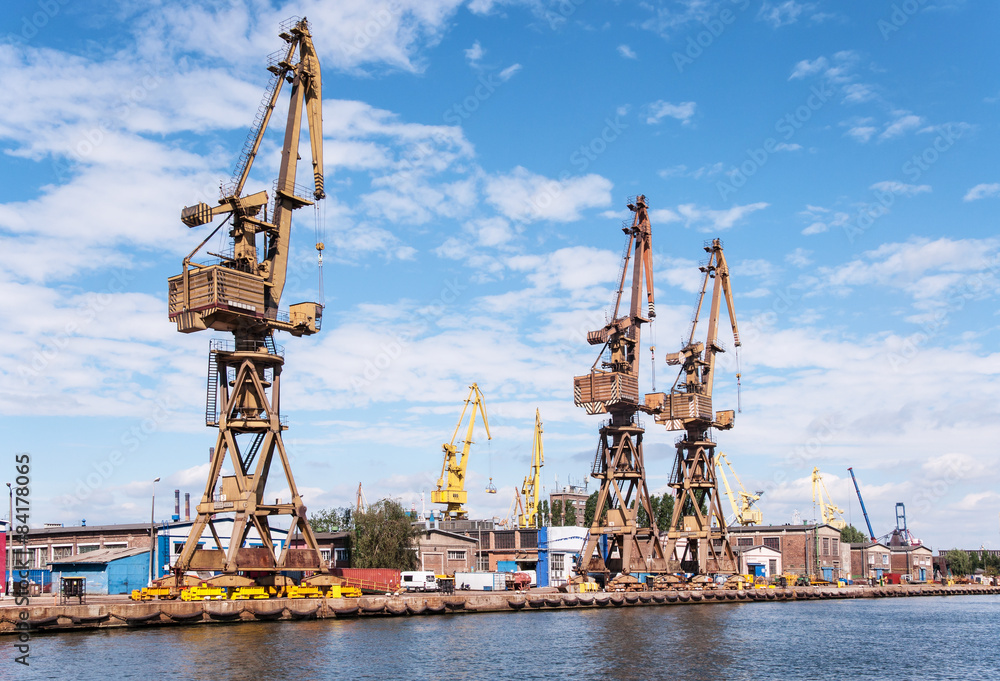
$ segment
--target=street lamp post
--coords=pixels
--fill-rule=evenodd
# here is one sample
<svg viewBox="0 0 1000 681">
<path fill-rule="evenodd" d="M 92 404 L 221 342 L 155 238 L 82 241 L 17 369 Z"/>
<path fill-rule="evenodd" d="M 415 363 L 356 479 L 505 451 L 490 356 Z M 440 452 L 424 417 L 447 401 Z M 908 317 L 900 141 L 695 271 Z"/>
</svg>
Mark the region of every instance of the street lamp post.
<svg viewBox="0 0 1000 681">
<path fill-rule="evenodd" d="M 12 540 L 11 542 L 13 523 L 13 492 L 12 483 L 6 483 L 9 490 L 10 504 L 10 514 L 6 532 L 7 556 L 7 580 L 5 583 L 5 595 L 9 595 L 12 588 Z"/>
<path fill-rule="evenodd" d="M 160 481 L 160 476 L 153 480 L 152 488 L 151 505 L 150 540 L 149 567 L 149 585 L 151 588 L 154 577 L 155 551 L 155 484 Z"/>
</svg>

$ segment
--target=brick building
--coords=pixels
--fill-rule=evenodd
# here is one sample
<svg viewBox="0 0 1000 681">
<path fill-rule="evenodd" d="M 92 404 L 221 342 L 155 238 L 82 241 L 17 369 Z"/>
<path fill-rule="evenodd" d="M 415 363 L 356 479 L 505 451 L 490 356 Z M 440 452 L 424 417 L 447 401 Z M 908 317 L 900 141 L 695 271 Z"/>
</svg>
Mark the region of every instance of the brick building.
<svg viewBox="0 0 1000 681">
<path fill-rule="evenodd" d="M 891 572 L 908 576 L 910 582 L 924 582 L 933 580 L 932 550 L 922 545 L 914 546 L 890 546 L 890 560 Z"/>
<path fill-rule="evenodd" d="M 437 574 L 445 574 L 452 575 L 456 572 L 467 572 L 472 570 L 477 563 L 477 553 L 478 542 L 476 538 L 453 532 L 446 531 L 434 528 L 426 528 L 419 534 L 417 551 L 418 557 L 418 569 L 433 571 Z"/>
<path fill-rule="evenodd" d="M 850 543 L 851 567 L 851 575 L 853 579 L 861 581 L 870 580 L 878 580 L 891 571 L 891 551 L 889 547 L 877 542 Z"/>
<path fill-rule="evenodd" d="M 570 484 L 562 487 L 559 491 L 553 492 L 549 495 L 549 502 L 550 514 L 556 507 L 555 505 L 558 501 L 559 507 L 564 509 L 568 506 L 572 506 L 574 513 L 574 522 L 570 523 L 560 522 L 554 519 L 552 525 L 564 525 L 580 527 L 584 527 L 584 519 L 587 499 L 589 495 L 585 487 Z"/>
<path fill-rule="evenodd" d="M 65 559 L 71 556 L 107 549 L 142 548 L 148 550 L 150 546 L 150 525 L 146 523 L 90 526 L 49 526 L 39 529 L 31 529 L 28 534 L 28 544 L 26 548 L 19 546 L 13 549 L 15 563 L 27 563 L 31 569 L 46 569 L 52 561 Z"/>
<path fill-rule="evenodd" d="M 761 545 L 780 552 L 783 571 L 794 575 L 813 576 L 831 581 L 850 576 L 850 547 L 841 543 L 839 530 L 827 524 L 790 525 L 774 526 L 735 526 L 728 529 L 733 549 L 746 549 Z"/>
</svg>

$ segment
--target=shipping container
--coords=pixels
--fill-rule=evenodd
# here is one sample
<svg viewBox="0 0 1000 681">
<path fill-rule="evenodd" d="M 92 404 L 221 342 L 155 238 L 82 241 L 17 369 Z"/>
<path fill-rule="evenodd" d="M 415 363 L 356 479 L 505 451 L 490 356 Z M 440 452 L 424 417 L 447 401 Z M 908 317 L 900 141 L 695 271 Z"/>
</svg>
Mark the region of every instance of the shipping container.
<svg viewBox="0 0 1000 681">
<path fill-rule="evenodd" d="M 395 569 L 351 568 L 332 568 L 332 575 L 345 579 L 345 585 L 359 589 L 364 593 L 385 593 L 398 591 L 400 584 L 400 571 Z"/>
<path fill-rule="evenodd" d="M 497 561 L 498 569 L 497 567 L 498 572 L 516 572 L 518 569 L 516 561 Z"/>
</svg>

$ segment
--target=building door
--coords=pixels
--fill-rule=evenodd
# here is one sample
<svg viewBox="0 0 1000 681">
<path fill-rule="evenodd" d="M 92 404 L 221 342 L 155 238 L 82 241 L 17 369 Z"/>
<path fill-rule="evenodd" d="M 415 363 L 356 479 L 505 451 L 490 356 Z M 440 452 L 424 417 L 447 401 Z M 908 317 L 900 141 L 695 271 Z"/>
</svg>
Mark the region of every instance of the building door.
<svg viewBox="0 0 1000 681">
<path fill-rule="evenodd" d="M 926 569 L 924 568 L 920 568 L 920 581 L 926 581 Z"/>
<path fill-rule="evenodd" d="M 751 563 L 747 565 L 754 577 L 764 577 L 765 573 L 764 564 L 755 564 Z"/>
<path fill-rule="evenodd" d="M 823 567 L 821 568 L 823 575 L 824 581 L 832 581 L 833 573 L 833 567 Z"/>
</svg>

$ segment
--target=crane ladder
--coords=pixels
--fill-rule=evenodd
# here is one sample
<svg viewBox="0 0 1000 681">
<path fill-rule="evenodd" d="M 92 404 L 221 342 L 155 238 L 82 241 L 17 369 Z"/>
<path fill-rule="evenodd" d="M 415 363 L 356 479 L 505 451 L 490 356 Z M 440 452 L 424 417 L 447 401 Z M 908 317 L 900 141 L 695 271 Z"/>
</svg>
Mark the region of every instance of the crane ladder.
<svg viewBox="0 0 1000 681">
<path fill-rule="evenodd" d="M 210 350 L 208 364 L 206 399 L 206 407 L 205 414 L 206 426 L 214 427 L 218 425 L 218 415 L 217 406 L 219 375 L 219 369 L 217 361 L 216 353 Z"/>
</svg>

